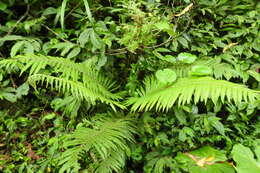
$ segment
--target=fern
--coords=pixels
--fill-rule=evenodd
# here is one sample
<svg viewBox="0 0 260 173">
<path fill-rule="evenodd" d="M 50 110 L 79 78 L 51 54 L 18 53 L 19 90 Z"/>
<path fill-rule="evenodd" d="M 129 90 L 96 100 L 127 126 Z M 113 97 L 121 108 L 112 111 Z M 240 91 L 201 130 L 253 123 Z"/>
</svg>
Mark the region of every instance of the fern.
<svg viewBox="0 0 260 173">
<path fill-rule="evenodd" d="M 139 93 L 140 97 L 132 97 L 127 101 L 127 105 L 132 105 L 132 111 L 143 110 L 148 111 L 155 107 L 157 111 L 158 110 L 167 110 L 173 106 L 176 102 L 180 105 L 189 104 L 193 100 L 195 104 L 201 101 L 207 102 L 208 99 L 213 99 L 211 100 L 215 103 L 220 99 L 223 103 L 226 98 L 229 102 L 233 100 L 237 104 L 243 100 L 247 102 L 252 102 L 259 98 L 259 92 L 249 89 L 242 85 L 233 83 L 227 81 L 221 80 L 216 80 L 210 77 L 190 78 L 181 78 L 177 80 L 174 84 L 168 85 L 163 84 L 157 81 L 154 77 L 145 79 L 145 88 L 140 88 Z"/>
<path fill-rule="evenodd" d="M 59 159 L 59 165 L 63 165 L 59 172 L 63 172 L 68 171 L 77 172 L 80 168 L 79 162 L 82 155 L 86 156 L 85 152 L 90 154 L 89 160 L 93 162 L 95 171 L 93 172 L 102 173 L 110 173 L 121 170 L 124 165 L 125 159 L 125 153 L 128 149 L 127 143 L 135 141 L 133 135 L 136 130 L 131 119 L 127 118 L 104 118 L 95 122 L 94 128 L 89 128 L 81 127 L 77 129 L 71 134 L 67 136 L 64 142 L 64 147 L 67 148 L 62 154 Z"/>
<path fill-rule="evenodd" d="M 118 150 L 112 150 L 109 155 L 105 159 L 101 160 L 100 161 L 96 166 L 95 172 L 100 173 L 105 173 L 107 172 L 112 173 L 113 171 L 118 172 L 120 172 L 125 165 L 126 155 L 124 150 L 120 150 L 120 149 Z"/>
<path fill-rule="evenodd" d="M 15 69 L 19 68 L 22 73 L 29 70 L 29 81 L 35 88 L 37 83 L 45 84 L 52 88 L 64 93 L 66 92 L 70 93 L 74 96 L 79 99 L 85 99 L 91 103 L 91 104 L 95 104 L 95 101 L 98 100 L 105 103 L 110 105 L 114 109 L 115 109 L 114 105 L 123 108 L 125 107 L 117 102 L 121 99 L 121 95 L 116 93 L 112 93 L 116 88 L 114 82 L 100 74 L 93 66 L 94 63 L 92 59 L 82 63 L 76 63 L 70 60 L 58 57 L 45 56 L 41 55 L 27 55 L 23 56 L 17 56 L 17 57 L 0 61 L 0 67 L 4 68 Z M 50 67 L 55 75 L 56 76 L 52 76 L 44 74 L 39 74 L 48 67 Z"/>
<path fill-rule="evenodd" d="M 225 63 L 222 63 L 218 64 L 214 64 L 214 66 L 212 66 L 213 70 L 213 74 L 215 78 L 220 79 L 224 78 L 223 77 L 228 80 L 230 80 L 232 78 L 243 78 L 243 76 L 234 69 L 230 64 Z"/>
<path fill-rule="evenodd" d="M 122 107 L 118 102 L 113 100 L 118 100 L 120 97 L 116 95 L 110 94 L 108 91 L 107 95 L 103 93 L 94 91 L 93 88 L 89 88 L 82 83 L 80 82 L 70 80 L 63 78 L 55 77 L 42 74 L 37 74 L 30 76 L 28 80 L 30 84 L 34 86 L 35 87 L 37 82 L 41 82 L 42 85 L 45 81 L 47 87 L 50 85 L 51 89 L 55 89 L 63 93 L 69 92 L 70 93 L 75 97 L 81 100 L 85 100 L 90 102 L 90 103 L 94 105 L 96 99 L 99 99 L 100 101 L 110 105 L 114 108 L 113 105 L 117 106 Z"/>
<path fill-rule="evenodd" d="M 162 153 L 155 151 L 148 153 L 146 156 L 147 163 L 145 167 L 146 167 L 147 172 L 156 173 L 161 173 L 166 172 L 166 170 L 167 168 L 169 173 L 171 169 L 172 171 L 175 165 L 174 160 L 171 156 L 168 156 L 162 155 Z"/>
</svg>

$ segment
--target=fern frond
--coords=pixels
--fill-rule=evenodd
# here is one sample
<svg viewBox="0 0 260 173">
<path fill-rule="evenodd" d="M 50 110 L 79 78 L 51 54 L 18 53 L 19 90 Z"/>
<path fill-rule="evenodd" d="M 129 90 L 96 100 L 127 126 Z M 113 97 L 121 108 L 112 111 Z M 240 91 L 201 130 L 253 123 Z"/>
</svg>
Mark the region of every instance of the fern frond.
<svg viewBox="0 0 260 173">
<path fill-rule="evenodd" d="M 148 172 L 157 173 L 162 173 L 166 171 L 165 168 L 172 169 L 174 166 L 174 161 L 172 157 L 168 156 L 162 155 L 162 153 L 155 151 L 154 151 L 147 154 L 146 157 L 147 162 L 145 167 L 150 171 Z"/>
<path fill-rule="evenodd" d="M 158 110 L 167 110 L 173 106 L 177 101 L 179 106 L 180 105 L 188 104 L 192 102 L 192 99 L 195 104 L 201 101 L 206 102 L 209 98 L 215 103 L 220 99 L 223 103 L 226 98 L 230 103 L 232 100 L 236 103 L 240 103 L 242 100 L 252 102 L 259 98 L 259 92 L 249 89 L 243 85 L 237 84 L 230 82 L 222 80 L 216 80 L 210 77 L 192 78 L 181 78 L 177 80 L 174 84 L 168 85 L 163 84 L 158 81 L 153 77 L 151 78 L 147 78 L 145 82 L 145 88 L 140 88 L 139 93 L 140 97 L 132 97 L 127 101 L 127 105 L 132 105 L 132 111 L 143 110 L 148 111 L 155 107 L 157 111 Z"/>
<path fill-rule="evenodd" d="M 12 59 L 3 59 L 5 60 L 1 60 L 0 63 L 0 68 L 2 69 L 6 69 L 4 70 L 12 72 L 20 69 L 23 67 L 23 64 L 17 61 L 15 61 Z"/>
<path fill-rule="evenodd" d="M 39 55 L 29 54 L 31 55 L 20 55 L 13 58 L 7 59 L 0 61 L 0 66 L 3 67 L 15 65 L 19 64 L 20 65 L 21 72 L 22 73 L 26 71 L 29 71 L 29 75 L 31 75 L 36 74 L 40 72 L 40 70 L 44 69 L 48 66 L 52 67 L 54 72 L 57 73 L 61 73 L 61 76 L 68 79 L 75 80 L 73 81 L 81 80 L 86 84 L 90 83 L 88 82 L 94 83 L 95 87 L 92 88 L 101 88 L 103 89 L 107 87 L 113 87 L 114 83 L 104 77 L 98 73 L 93 66 L 93 60 L 91 59 L 83 63 L 76 63 L 68 59 L 58 57 Z M 21 66 L 23 64 L 25 66 Z"/>
<path fill-rule="evenodd" d="M 126 155 L 124 150 L 112 150 L 108 157 L 104 158 L 106 159 L 100 160 L 101 161 L 97 164 L 97 168 L 95 170 L 96 173 L 106 173 L 120 172 L 125 165 Z"/>
<path fill-rule="evenodd" d="M 164 172 L 166 167 L 172 168 L 170 167 L 173 165 L 172 161 L 173 163 L 173 159 L 170 157 L 164 156 L 166 157 L 162 157 L 157 160 L 154 166 L 153 172 L 156 173 L 162 173 Z"/>
<path fill-rule="evenodd" d="M 110 105 L 113 109 L 115 105 L 119 107 L 124 108 L 121 104 L 118 103 L 118 100 L 121 99 L 121 96 L 116 94 L 110 93 L 110 92 L 106 90 L 102 91 L 103 90 L 95 91 L 91 86 L 90 88 L 83 83 L 76 81 L 69 80 L 64 78 L 57 77 L 41 74 L 34 74 L 28 78 L 28 82 L 33 86 L 36 88 L 36 84 L 39 83 L 43 85 L 44 84 L 52 89 L 58 90 L 60 92 L 65 93 L 67 92 L 71 94 L 76 98 L 83 100 L 89 101 L 91 104 L 95 105 L 95 101 L 98 100 L 105 103 Z"/>
<path fill-rule="evenodd" d="M 82 72 L 88 73 L 89 67 L 90 69 L 89 65 L 84 66 L 80 63 L 75 63 L 71 60 L 59 57 L 46 56 L 42 55 L 37 55 L 32 54 L 28 55 L 19 55 L 13 58 L 0 61 L 0 64 L 4 64 L 6 60 L 9 63 L 13 62 L 14 64 L 19 63 L 25 64 L 24 65 L 21 69 L 21 73 L 22 73 L 29 70 L 29 74 L 31 75 L 39 73 L 40 70 L 45 69 L 47 65 L 55 69 L 53 70 L 58 73 L 62 73 L 64 77 L 68 78 L 72 78 L 74 80 L 78 80 L 80 77 L 80 73 L 84 73 Z"/>
<path fill-rule="evenodd" d="M 34 83 L 37 81 L 41 81 L 43 84 L 47 79 L 46 84 L 59 91 L 68 92 L 81 99 L 86 99 L 92 103 L 90 104 L 94 104 L 96 99 L 100 101 L 111 105 L 114 110 L 114 105 L 124 108 L 122 105 L 117 102 L 122 97 L 118 94 L 112 93 L 116 88 L 114 82 L 100 74 L 93 66 L 94 64 L 93 60 L 89 60 L 85 62 L 81 63 L 76 63 L 68 59 L 57 57 L 48 56 L 40 55 L 32 55 L 20 55 L 13 58 L 7 59 L 0 61 L 0 67 L 9 68 L 19 67 L 22 73 L 28 70 L 30 75 L 29 79 L 30 83 Z M 38 74 L 47 67 L 50 67 L 55 75 L 59 75 L 59 77 L 56 77 Z"/>
<path fill-rule="evenodd" d="M 243 76 L 239 75 L 241 74 L 237 72 L 230 64 L 224 63 L 218 63 L 220 64 L 215 64 L 212 66 L 213 70 L 213 74 L 216 79 L 222 79 L 223 77 L 228 80 L 230 80 L 232 78 L 243 78 Z"/>
<path fill-rule="evenodd" d="M 97 165 L 96 172 L 104 171 L 102 173 L 117 171 L 121 169 L 125 160 L 124 154 L 128 148 L 127 143 L 135 141 L 133 135 L 136 130 L 133 123 L 131 119 L 127 118 L 122 118 L 118 119 L 112 118 L 109 119 L 107 118 L 96 121 L 94 128 L 89 128 L 81 127 L 77 129 L 73 133 L 68 135 L 64 142 L 64 147 L 68 149 L 61 155 L 59 164 L 63 165 L 60 172 L 73 169 L 77 172 L 79 169 L 79 162 L 82 153 L 94 153 L 94 156 L 89 159 L 95 162 L 99 162 L 95 165 Z"/>
</svg>

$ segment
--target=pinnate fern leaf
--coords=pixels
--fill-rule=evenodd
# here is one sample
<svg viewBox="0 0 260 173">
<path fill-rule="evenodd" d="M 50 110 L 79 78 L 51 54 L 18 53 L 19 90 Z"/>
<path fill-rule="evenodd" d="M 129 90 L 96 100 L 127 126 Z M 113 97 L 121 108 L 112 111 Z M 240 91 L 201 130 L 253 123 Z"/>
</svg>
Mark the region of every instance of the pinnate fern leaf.
<svg viewBox="0 0 260 173">
<path fill-rule="evenodd" d="M 40 82 L 52 88 L 64 93 L 67 92 L 79 99 L 85 99 L 91 103 L 91 104 L 95 104 L 95 99 L 110 105 L 114 109 L 115 109 L 114 105 L 124 108 L 118 101 L 121 97 L 121 94 L 112 93 L 116 88 L 115 83 L 101 74 L 93 67 L 94 63 L 92 59 L 85 62 L 80 63 L 76 63 L 68 59 L 57 57 L 29 54 L 31 55 L 20 55 L 13 58 L 8 59 L 0 61 L 0 67 L 7 69 L 15 69 L 19 68 L 22 73 L 29 71 L 29 82 L 36 87 L 36 83 Z M 40 74 L 43 70 L 47 69 L 47 68 L 51 69 L 51 74 L 55 76 Z"/>
<path fill-rule="evenodd" d="M 260 98 L 259 92 L 247 88 L 246 86 L 230 82 L 223 80 L 217 80 L 210 77 L 190 78 L 182 78 L 178 79 L 175 83 L 166 85 L 157 81 L 154 77 L 145 79 L 145 87 L 140 89 L 139 92 L 140 97 L 132 97 L 127 101 L 126 105 L 132 105 L 131 111 L 143 110 L 147 111 L 156 108 L 156 110 L 167 110 L 173 106 L 176 102 L 179 106 L 180 105 L 188 104 L 192 102 L 197 103 L 200 101 L 207 102 L 208 99 L 211 99 L 215 104 L 219 99 L 223 102 L 226 100 L 230 102 L 233 101 L 237 104 L 241 102 L 241 101 L 252 102 Z"/>
<path fill-rule="evenodd" d="M 124 150 L 120 150 L 120 149 L 118 150 L 112 150 L 109 155 L 109 156 L 99 162 L 96 166 L 95 172 L 98 173 L 107 173 L 105 172 L 111 173 L 116 172 L 120 172 L 125 165 L 126 155 Z"/>
<path fill-rule="evenodd" d="M 77 129 L 72 133 L 67 136 L 64 142 L 64 147 L 67 149 L 62 154 L 59 159 L 59 165 L 63 165 L 59 172 L 64 172 L 70 170 L 77 172 L 80 168 L 79 160 L 84 152 L 84 158 L 87 152 L 90 156 L 89 158 L 95 166 L 95 172 L 100 173 L 110 173 L 121 170 L 124 165 L 125 159 L 125 152 L 129 149 L 127 143 L 135 142 L 133 135 L 136 131 L 132 120 L 128 118 L 105 118 L 100 120 L 96 121 L 94 128 L 89 128 L 81 127 Z"/>
<path fill-rule="evenodd" d="M 119 107 L 123 108 L 125 107 L 118 103 L 118 100 L 121 99 L 121 96 L 116 94 L 110 93 L 110 92 L 106 90 L 102 91 L 95 91 L 92 87 L 88 87 L 88 85 L 84 85 L 84 83 L 76 81 L 69 80 L 64 78 L 57 77 L 41 74 L 34 74 L 28 78 L 29 83 L 36 88 L 36 84 L 39 83 L 43 85 L 44 84 L 52 89 L 58 90 L 59 92 L 64 93 L 69 93 L 80 100 L 85 100 L 94 105 L 95 105 L 95 101 L 98 100 L 105 103 L 110 105 L 111 107 L 115 109 L 114 105 L 118 106 Z"/>
</svg>

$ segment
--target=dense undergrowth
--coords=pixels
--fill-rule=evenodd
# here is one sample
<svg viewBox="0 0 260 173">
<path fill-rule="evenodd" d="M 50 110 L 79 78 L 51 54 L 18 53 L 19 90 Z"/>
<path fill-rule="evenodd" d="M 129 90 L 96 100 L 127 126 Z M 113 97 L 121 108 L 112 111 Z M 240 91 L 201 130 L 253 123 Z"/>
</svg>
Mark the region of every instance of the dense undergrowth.
<svg viewBox="0 0 260 173">
<path fill-rule="evenodd" d="M 256 173 L 260 172 L 260 56 L 260 3 L 255 0 L 106 0 L 59 0 L 55 1 L 35 0 L 0 0 L 0 7 L 0 136 L 0 172 L 90 172 L 105 173 L 109 172 L 150 173 L 172 172 L 211 173 Z"/>
</svg>

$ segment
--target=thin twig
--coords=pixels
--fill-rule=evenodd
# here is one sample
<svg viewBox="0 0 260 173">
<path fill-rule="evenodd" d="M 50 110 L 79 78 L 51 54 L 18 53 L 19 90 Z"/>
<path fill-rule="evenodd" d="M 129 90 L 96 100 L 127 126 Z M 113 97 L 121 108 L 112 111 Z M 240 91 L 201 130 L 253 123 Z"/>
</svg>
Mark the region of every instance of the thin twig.
<svg viewBox="0 0 260 173">
<path fill-rule="evenodd" d="M 166 41 L 157 45 L 144 47 L 145 48 L 152 49 L 160 47 L 166 44 L 175 38 L 177 37 L 174 37 L 170 36 Z"/>
<path fill-rule="evenodd" d="M 144 48 L 152 49 L 160 47 L 168 43 L 174 39 L 178 37 L 184 33 L 185 32 L 186 32 L 189 27 L 189 26 L 191 22 L 191 20 L 189 20 L 187 25 L 186 25 L 185 29 L 176 36 L 173 37 L 171 36 L 164 42 L 157 45 L 145 47 Z"/>
<path fill-rule="evenodd" d="M 10 77 L 13 88 L 17 88 L 17 86 L 14 81 L 12 77 L 12 75 L 10 75 Z"/>
<path fill-rule="evenodd" d="M 28 3 L 26 11 L 24 14 L 15 24 L 8 32 L 6 35 L 6 36 L 11 34 L 13 31 L 22 20 L 28 15 L 30 7 Z"/>
<path fill-rule="evenodd" d="M 0 52 L 0 56 L 3 57 L 5 56 Z"/>
<path fill-rule="evenodd" d="M 40 24 L 49 31 L 56 35 L 56 36 L 62 40 L 62 41 L 67 42 L 74 44 L 76 43 L 73 43 L 70 41 L 63 38 L 56 32 L 47 26 L 48 25 Z"/>
<path fill-rule="evenodd" d="M 127 50 L 126 46 L 125 48 L 113 49 L 108 50 L 111 52 L 119 52 L 126 51 Z"/>
<path fill-rule="evenodd" d="M 75 7 L 71 9 L 71 10 L 65 17 L 65 19 L 76 9 L 81 5 L 81 2 L 79 2 Z"/>
<path fill-rule="evenodd" d="M 111 53 L 104 53 L 107 55 L 115 55 L 126 54 L 128 52 L 126 51 L 122 51 L 124 52 Z"/>
</svg>

